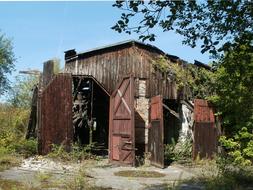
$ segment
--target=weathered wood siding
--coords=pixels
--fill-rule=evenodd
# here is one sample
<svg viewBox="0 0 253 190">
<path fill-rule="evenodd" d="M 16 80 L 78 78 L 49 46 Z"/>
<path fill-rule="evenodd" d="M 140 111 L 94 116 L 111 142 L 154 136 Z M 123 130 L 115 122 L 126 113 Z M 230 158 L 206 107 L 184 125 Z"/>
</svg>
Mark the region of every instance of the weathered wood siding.
<svg viewBox="0 0 253 190">
<path fill-rule="evenodd" d="M 50 152 L 53 144 L 59 145 L 63 145 L 66 150 L 70 150 L 71 143 L 73 138 L 72 115 L 72 76 L 68 74 L 59 74 L 54 77 L 44 89 L 39 100 L 40 104 L 39 108 L 40 110 L 40 122 L 38 140 L 39 144 L 38 149 L 39 154 L 46 154 Z"/>
<path fill-rule="evenodd" d="M 65 72 L 82 75 L 91 75 L 97 79 L 106 89 L 111 94 L 116 87 L 116 86 L 123 78 L 125 76 L 129 74 L 134 74 L 134 78 L 135 77 L 147 80 L 146 97 L 151 97 L 160 94 L 165 98 L 176 99 L 177 95 L 176 89 L 175 82 L 171 82 L 159 72 L 154 70 L 152 66 L 152 61 L 160 54 L 133 45 L 133 46 L 101 52 L 100 53 L 84 57 L 79 56 L 76 64 L 76 60 L 74 60 L 65 64 Z"/>
</svg>

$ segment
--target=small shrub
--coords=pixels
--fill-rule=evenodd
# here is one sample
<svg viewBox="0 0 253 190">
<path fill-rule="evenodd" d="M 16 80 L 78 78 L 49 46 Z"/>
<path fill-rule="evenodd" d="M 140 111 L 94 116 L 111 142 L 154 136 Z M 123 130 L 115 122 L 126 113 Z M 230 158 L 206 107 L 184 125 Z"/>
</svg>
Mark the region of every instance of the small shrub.
<svg viewBox="0 0 253 190">
<path fill-rule="evenodd" d="M 37 180 L 43 183 L 44 182 L 49 182 L 49 179 L 54 175 L 52 173 L 40 172 L 38 172 L 35 177 L 37 178 L 35 179 L 39 179 Z"/>
<path fill-rule="evenodd" d="M 20 108 L 15 108 L 8 105 L 0 104 L 0 169 L 7 169 L 11 167 L 19 165 L 24 155 L 26 157 L 33 155 L 37 153 L 37 144 L 36 140 L 27 140 L 24 138 L 28 121 L 29 111 L 28 109 Z"/>
<path fill-rule="evenodd" d="M 172 138 L 172 143 L 170 144 L 165 145 L 164 150 L 165 161 L 169 164 L 175 161 L 180 162 L 180 163 L 187 162 L 190 160 L 191 160 L 192 152 L 192 145 L 191 140 L 187 140 L 180 142 L 176 144 L 175 140 L 173 139 Z"/>
<path fill-rule="evenodd" d="M 50 153 L 47 156 L 54 159 L 58 159 L 62 161 L 70 161 L 71 159 L 69 153 L 66 152 L 63 146 L 64 145 L 60 145 L 52 144 L 52 148 Z"/>
<path fill-rule="evenodd" d="M 164 147 L 164 154 L 165 162 L 169 163 L 173 163 L 171 162 L 176 161 L 176 157 L 175 153 L 174 149 L 175 151 L 175 142 L 176 141 L 172 140 L 172 144 L 166 144 Z"/>
<path fill-rule="evenodd" d="M 219 160 L 225 162 L 230 162 L 235 166 L 241 167 L 248 166 L 253 164 L 253 134 L 249 132 L 247 128 L 243 127 L 240 131 L 231 138 L 228 138 L 224 136 L 221 136 L 219 141 L 224 149 L 224 155 L 221 156 L 225 159 L 223 159 Z"/>
<path fill-rule="evenodd" d="M 37 140 L 33 139 L 25 140 L 27 139 L 23 139 L 18 142 L 14 143 L 9 146 L 9 149 L 25 157 L 29 157 L 34 155 L 37 154 Z"/>
</svg>

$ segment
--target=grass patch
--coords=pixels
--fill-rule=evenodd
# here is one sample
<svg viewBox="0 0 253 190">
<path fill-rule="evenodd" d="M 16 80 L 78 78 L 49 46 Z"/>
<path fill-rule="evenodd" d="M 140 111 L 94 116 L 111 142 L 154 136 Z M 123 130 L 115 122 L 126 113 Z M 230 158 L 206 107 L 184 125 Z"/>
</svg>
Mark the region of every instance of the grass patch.
<svg viewBox="0 0 253 190">
<path fill-rule="evenodd" d="M 6 190 L 15 189 L 21 189 L 23 188 L 24 190 L 24 187 L 22 183 L 15 181 L 11 180 L 3 179 L 0 178 L 0 189 Z"/>
<path fill-rule="evenodd" d="M 8 169 L 12 167 L 19 166 L 21 162 L 22 158 L 20 157 L 18 157 L 14 155 L 8 154 L 4 154 L 6 155 L 0 155 L 0 171 L 2 171 Z"/>
<path fill-rule="evenodd" d="M 155 171 L 140 171 L 130 170 L 126 170 L 124 171 L 119 171 L 114 173 L 115 176 L 128 177 L 138 177 L 153 178 L 158 178 L 163 177 L 166 175 Z"/>
<path fill-rule="evenodd" d="M 224 172 L 215 173 L 217 172 L 215 171 L 212 172 L 208 171 L 204 171 L 200 172 L 199 176 L 196 177 L 188 180 L 183 180 L 175 184 L 169 188 L 167 189 L 182 189 L 183 186 L 195 187 L 200 188 L 207 190 L 219 189 L 224 190 L 236 190 L 253 189 L 253 169 L 251 168 L 237 169 L 239 168 L 229 168 L 231 169 Z"/>
<path fill-rule="evenodd" d="M 0 189 L 3 190 L 40 190 L 40 188 L 30 187 L 22 183 L 17 181 L 4 179 L 0 178 Z"/>
<path fill-rule="evenodd" d="M 102 157 L 97 156 L 93 154 L 92 155 L 92 150 L 94 147 L 94 145 L 88 145 L 82 146 L 77 144 L 73 144 L 70 152 L 67 152 L 64 147 L 65 146 L 61 145 L 52 144 L 52 150 L 47 156 L 47 157 L 57 161 L 66 162 L 80 162 L 86 160 L 91 160 L 89 159 L 96 160 L 101 160 Z"/>
<path fill-rule="evenodd" d="M 51 173 L 41 172 L 37 172 L 39 173 L 35 174 L 35 178 L 30 181 L 28 179 L 21 182 L 12 180 L 4 179 L 0 179 L 0 190 L 34 190 L 49 189 L 53 189 L 74 190 L 110 190 L 113 188 L 108 188 L 100 187 L 96 186 L 92 180 L 91 182 L 85 171 L 86 170 L 81 170 L 75 174 L 69 174 L 59 175 Z"/>
</svg>

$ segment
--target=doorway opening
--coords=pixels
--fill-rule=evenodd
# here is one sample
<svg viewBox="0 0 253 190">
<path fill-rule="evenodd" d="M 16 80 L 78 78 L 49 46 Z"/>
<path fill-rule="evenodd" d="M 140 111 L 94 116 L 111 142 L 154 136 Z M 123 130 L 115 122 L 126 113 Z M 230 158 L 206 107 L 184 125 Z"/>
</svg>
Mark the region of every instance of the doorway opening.
<svg viewBox="0 0 253 190">
<path fill-rule="evenodd" d="M 110 98 L 109 94 L 105 89 L 94 77 L 90 76 L 73 76 L 73 87 L 72 91 L 73 95 L 73 106 L 72 110 L 73 116 L 73 130 L 74 128 L 73 142 L 78 144 L 82 146 L 88 145 L 92 145 L 94 147 L 92 151 L 94 154 L 101 155 L 108 155 L 108 142 L 109 120 L 109 104 Z"/>
<path fill-rule="evenodd" d="M 181 123 L 180 118 L 178 113 L 179 113 L 180 104 L 179 103 L 177 100 L 169 99 L 163 99 L 163 113 L 164 119 L 163 117 L 164 126 L 164 135 L 163 142 L 165 149 L 165 155 L 164 162 L 165 166 L 168 166 L 173 161 L 170 159 L 169 152 L 166 152 L 177 144 L 180 135 Z"/>
</svg>

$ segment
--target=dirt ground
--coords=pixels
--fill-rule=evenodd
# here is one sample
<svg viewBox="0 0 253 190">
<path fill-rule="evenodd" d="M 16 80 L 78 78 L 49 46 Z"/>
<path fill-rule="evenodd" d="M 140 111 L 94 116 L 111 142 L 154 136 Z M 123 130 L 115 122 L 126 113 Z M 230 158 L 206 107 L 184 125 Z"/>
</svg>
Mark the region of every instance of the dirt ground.
<svg viewBox="0 0 253 190">
<path fill-rule="evenodd" d="M 83 183 L 92 184 L 92 187 L 107 189 L 128 190 L 140 190 L 145 189 L 149 190 L 156 189 L 168 189 L 179 181 L 193 178 L 195 176 L 200 172 L 198 168 L 188 168 L 178 165 L 174 165 L 161 169 L 151 166 L 144 166 L 135 168 L 133 167 L 118 167 L 109 164 L 107 159 L 92 160 L 88 160 L 81 163 L 65 163 L 54 161 L 50 159 L 39 156 L 35 157 L 24 159 L 19 167 L 16 167 L 0 172 L 0 178 L 6 180 L 11 180 L 20 182 L 34 188 L 43 189 L 66 189 L 58 185 L 53 188 L 52 182 L 60 184 L 67 183 L 70 187 L 67 189 L 76 189 L 76 184 L 78 181 L 73 184 L 69 182 L 72 179 L 78 179 L 78 175 L 83 181 Z M 120 176 L 114 175 L 120 171 L 124 171 L 126 172 L 133 171 L 137 173 L 147 171 L 161 174 L 161 176 L 138 177 L 128 176 Z M 203 189 L 198 186 L 191 186 L 182 184 L 179 189 Z M 41 188 L 41 182 L 46 182 L 48 185 Z M 82 174 L 80 177 L 80 171 Z M 86 189 L 84 185 L 84 189 Z"/>
</svg>

